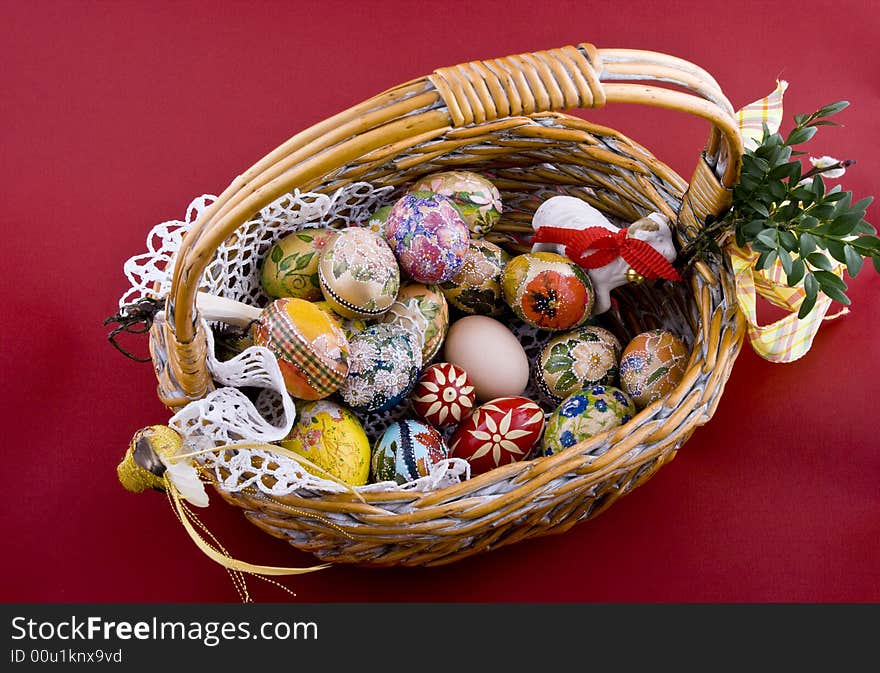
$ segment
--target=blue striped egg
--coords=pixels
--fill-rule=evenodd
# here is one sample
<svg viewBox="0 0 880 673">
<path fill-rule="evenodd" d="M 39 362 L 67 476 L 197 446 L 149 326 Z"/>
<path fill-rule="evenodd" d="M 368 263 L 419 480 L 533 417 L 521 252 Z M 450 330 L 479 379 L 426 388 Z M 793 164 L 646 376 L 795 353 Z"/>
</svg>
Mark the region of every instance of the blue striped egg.
<svg viewBox="0 0 880 673">
<path fill-rule="evenodd" d="M 420 421 L 409 419 L 394 422 L 386 428 L 373 447 L 371 458 L 371 471 L 374 482 L 391 481 L 403 484 L 428 475 L 435 464 L 448 457 L 448 447 L 439 432 L 431 426 Z"/>
</svg>

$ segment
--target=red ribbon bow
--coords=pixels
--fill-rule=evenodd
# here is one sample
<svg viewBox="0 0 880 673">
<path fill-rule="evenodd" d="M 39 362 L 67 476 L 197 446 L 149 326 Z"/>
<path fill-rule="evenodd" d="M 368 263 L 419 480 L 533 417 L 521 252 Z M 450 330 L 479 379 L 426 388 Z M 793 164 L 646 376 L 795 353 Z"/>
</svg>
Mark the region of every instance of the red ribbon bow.
<svg viewBox="0 0 880 673">
<path fill-rule="evenodd" d="M 550 243 L 564 245 L 567 257 L 586 269 L 603 267 L 620 257 L 632 268 L 647 279 L 661 278 L 674 281 L 682 280 L 674 267 L 658 251 L 645 241 L 627 236 L 627 227 L 614 232 L 602 227 L 595 226 L 579 230 L 575 230 L 558 227 L 539 227 L 532 239 L 532 243 Z M 590 249 L 595 250 L 590 254 L 584 254 Z"/>
</svg>

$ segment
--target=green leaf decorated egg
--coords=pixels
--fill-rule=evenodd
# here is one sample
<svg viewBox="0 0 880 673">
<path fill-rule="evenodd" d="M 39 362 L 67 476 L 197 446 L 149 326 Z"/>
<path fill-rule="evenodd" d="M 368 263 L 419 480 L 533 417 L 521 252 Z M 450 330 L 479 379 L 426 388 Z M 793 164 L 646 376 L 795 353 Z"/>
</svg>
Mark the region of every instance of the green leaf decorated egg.
<svg viewBox="0 0 880 673">
<path fill-rule="evenodd" d="M 580 388 L 598 385 L 618 385 L 618 365 L 622 348 L 618 339 L 608 330 L 598 326 L 588 325 L 575 330 L 558 335 L 549 340 L 542 349 L 535 371 L 535 378 L 539 388 L 552 403 L 558 404 L 566 397 Z"/>
<path fill-rule="evenodd" d="M 274 244 L 263 258 L 260 271 L 260 279 L 262 288 L 270 298 L 292 297 L 313 301 L 323 299 L 318 276 L 318 264 L 321 253 L 330 237 L 335 232 L 331 229 L 307 228 L 287 235 Z"/>
</svg>

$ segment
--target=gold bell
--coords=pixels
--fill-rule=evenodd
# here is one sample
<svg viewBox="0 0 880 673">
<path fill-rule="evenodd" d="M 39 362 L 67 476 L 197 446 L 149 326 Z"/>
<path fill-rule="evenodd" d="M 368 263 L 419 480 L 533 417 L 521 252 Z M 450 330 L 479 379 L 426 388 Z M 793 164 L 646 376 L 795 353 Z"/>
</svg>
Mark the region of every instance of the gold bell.
<svg viewBox="0 0 880 673">
<path fill-rule="evenodd" d="M 625 277 L 628 282 L 637 285 L 642 283 L 647 279 L 631 267 L 629 267 L 625 273 Z"/>
</svg>

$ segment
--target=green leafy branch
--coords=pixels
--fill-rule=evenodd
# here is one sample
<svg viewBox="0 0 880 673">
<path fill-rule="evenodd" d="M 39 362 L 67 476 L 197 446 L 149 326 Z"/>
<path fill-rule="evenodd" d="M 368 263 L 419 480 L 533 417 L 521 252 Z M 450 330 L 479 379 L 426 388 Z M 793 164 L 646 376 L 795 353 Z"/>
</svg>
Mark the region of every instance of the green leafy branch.
<svg viewBox="0 0 880 673">
<path fill-rule="evenodd" d="M 855 278 L 869 257 L 880 274 L 880 240 L 874 227 L 863 219 L 873 196 L 853 202 L 852 192 L 844 191 L 838 184 L 828 190 L 825 180 L 841 176 L 855 161 L 840 161 L 827 157 L 810 160 L 811 167 L 805 171 L 800 157 L 807 153 L 792 149 L 811 140 L 822 126 L 837 126 L 828 118 L 850 105 L 846 100 L 824 106 L 811 114 L 794 115 L 795 126 L 785 138 L 778 133 L 770 133 L 765 123 L 761 142 L 756 148 L 745 152 L 739 181 L 733 191 L 731 208 L 719 218 L 708 217 L 700 235 L 682 250 L 681 258 L 684 265 L 719 254 L 721 247 L 732 234 L 740 247 L 750 246 L 758 255 L 756 269 L 768 269 L 778 258 L 786 275 L 786 283 L 793 288 L 803 282 L 805 297 L 798 314 L 803 318 L 812 310 L 820 292 L 845 305 L 850 305 L 846 283 L 834 270 L 832 259 L 845 265 L 849 276 Z"/>
</svg>

